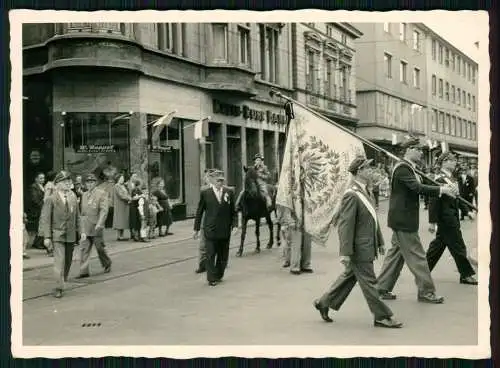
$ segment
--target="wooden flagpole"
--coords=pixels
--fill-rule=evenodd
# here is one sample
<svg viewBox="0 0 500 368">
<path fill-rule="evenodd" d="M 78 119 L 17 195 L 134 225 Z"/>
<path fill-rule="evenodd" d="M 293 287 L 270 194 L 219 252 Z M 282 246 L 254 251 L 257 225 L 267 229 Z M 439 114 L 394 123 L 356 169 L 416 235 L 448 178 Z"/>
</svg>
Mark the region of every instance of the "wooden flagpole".
<svg viewBox="0 0 500 368">
<path fill-rule="evenodd" d="M 289 97 L 284 95 L 278 91 L 272 90 L 270 93 L 271 98 L 275 95 L 284 99 L 288 101 L 287 103 L 294 103 L 310 112 L 318 117 L 327 121 L 334 125 L 338 128 L 347 133 L 355 137 L 361 141 L 375 150 L 383 153 L 389 157 L 397 161 L 407 161 L 380 147 L 367 139 L 346 128 L 332 120 L 326 117 L 307 106 Z M 430 182 L 435 185 L 439 186 L 441 185 L 421 171 L 415 168 L 414 170 L 420 175 Z M 459 196 L 455 197 L 461 202 L 465 204 L 473 209 L 477 211 L 477 207 L 471 203 Z M 288 131 L 288 124 L 287 129 Z"/>
</svg>

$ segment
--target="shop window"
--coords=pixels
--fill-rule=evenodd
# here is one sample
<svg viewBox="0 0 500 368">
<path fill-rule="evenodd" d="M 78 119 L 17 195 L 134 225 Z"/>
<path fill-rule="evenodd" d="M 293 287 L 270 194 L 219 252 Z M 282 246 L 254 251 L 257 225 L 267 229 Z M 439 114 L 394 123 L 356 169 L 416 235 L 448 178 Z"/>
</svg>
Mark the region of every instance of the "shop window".
<svg viewBox="0 0 500 368">
<path fill-rule="evenodd" d="M 182 164 L 183 160 L 182 153 L 182 124 L 181 120 L 174 118 L 168 126 L 159 129 L 150 124 L 162 116 L 147 114 L 148 130 L 148 147 L 149 145 L 148 163 L 149 173 L 151 178 L 161 177 L 165 182 L 166 191 L 172 203 L 182 203 L 182 186 L 183 182 L 182 173 Z"/>
<path fill-rule="evenodd" d="M 85 174 L 91 172 L 97 172 L 101 169 L 107 166 L 112 166 L 118 170 L 129 171 L 129 117 L 127 113 L 76 113 L 68 112 L 64 118 L 63 155 L 64 165 L 67 170 L 75 174 Z"/>
</svg>

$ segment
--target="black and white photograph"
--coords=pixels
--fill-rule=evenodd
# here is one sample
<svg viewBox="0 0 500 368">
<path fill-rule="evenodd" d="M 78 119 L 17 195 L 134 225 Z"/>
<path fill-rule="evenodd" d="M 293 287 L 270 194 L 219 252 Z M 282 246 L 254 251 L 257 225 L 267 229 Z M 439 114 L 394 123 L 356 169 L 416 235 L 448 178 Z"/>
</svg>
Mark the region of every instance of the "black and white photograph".
<svg viewBox="0 0 500 368">
<path fill-rule="evenodd" d="M 490 357 L 489 252 L 491 225 L 489 206 L 489 98 L 488 13 L 480 11 L 378 12 L 312 11 L 207 11 L 69 12 L 17 10 L 10 13 L 12 74 L 10 143 L 12 195 L 10 207 L 11 221 L 12 352 L 15 357 L 83 357 L 116 356 L 173 357 L 385 357 L 404 356 L 476 359 Z"/>
</svg>

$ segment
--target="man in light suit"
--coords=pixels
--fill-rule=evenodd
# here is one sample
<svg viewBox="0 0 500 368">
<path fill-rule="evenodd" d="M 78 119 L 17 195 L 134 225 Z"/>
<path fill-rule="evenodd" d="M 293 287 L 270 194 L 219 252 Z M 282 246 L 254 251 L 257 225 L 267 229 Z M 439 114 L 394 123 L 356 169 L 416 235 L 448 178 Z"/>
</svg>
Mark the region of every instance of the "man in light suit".
<svg viewBox="0 0 500 368">
<path fill-rule="evenodd" d="M 80 216 L 78 204 L 76 196 L 70 189 L 72 183 L 70 174 L 66 171 L 62 171 L 56 175 L 54 180 L 55 188 L 54 192 L 47 196 L 44 201 L 39 222 L 39 235 L 44 238 L 44 245 L 49 250 L 53 250 L 54 258 L 54 271 L 56 278 L 57 285 L 54 291 L 54 297 L 59 298 L 63 297 L 64 287 L 71 267 L 73 252 L 73 248 L 76 241 L 77 230 L 80 223 Z"/>
<path fill-rule="evenodd" d="M 194 239 L 198 239 L 201 226 L 201 221 L 203 216 L 203 229 L 207 254 L 205 265 L 207 273 L 207 281 L 210 286 L 215 286 L 222 281 L 227 264 L 229 252 L 229 244 L 232 229 L 237 229 L 237 214 L 235 207 L 234 194 L 232 190 L 224 187 L 224 173 L 218 169 L 213 175 L 214 181 L 210 188 L 206 188 L 201 192 L 194 225 Z"/>
<path fill-rule="evenodd" d="M 90 276 L 89 271 L 90 255 L 93 245 L 95 245 L 100 261 L 105 273 L 110 273 L 112 263 L 103 245 L 103 231 L 108 211 L 108 193 L 100 189 L 96 188 L 97 178 L 93 173 L 86 176 L 86 183 L 87 191 L 83 193 L 81 201 L 81 235 L 80 248 L 81 252 L 80 267 L 80 273 L 78 278 L 85 278 Z"/>
<path fill-rule="evenodd" d="M 428 195 L 432 197 L 447 195 L 454 198 L 458 193 L 458 188 L 447 184 L 440 186 L 422 184 L 420 178 L 415 171 L 415 167 L 422 157 L 422 148 L 418 138 L 408 137 L 401 147 L 405 152 L 404 159 L 395 165 L 392 175 L 391 184 L 391 191 L 388 216 L 388 226 L 393 230 L 392 245 L 385 258 L 383 266 L 378 278 L 379 289 L 382 299 L 391 300 L 396 299 L 396 295 L 392 291 L 399 277 L 405 262 L 415 278 L 418 290 L 417 298 L 419 302 L 435 304 L 440 304 L 444 302 L 444 298 L 436 295 L 436 289 L 430 272 L 425 253 L 418 234 L 419 226 L 420 195 Z"/>
<path fill-rule="evenodd" d="M 338 311 L 343 304 L 357 282 L 359 282 L 363 294 L 374 317 L 374 327 L 397 328 L 403 327 L 401 323 L 392 318 L 393 314 L 387 305 L 380 299 L 376 286 L 376 279 L 373 263 L 378 254 L 384 254 L 384 242 L 376 212 L 374 199 L 367 186 L 372 178 L 373 170 L 370 166 L 372 159 L 368 160 L 364 157 L 356 157 L 348 168 L 354 178 L 352 183 L 343 196 L 336 223 L 339 235 L 341 262 L 346 268 L 325 294 L 319 299 L 315 300 L 314 305 L 325 322 L 334 322 L 328 315 L 329 308 Z"/>
</svg>

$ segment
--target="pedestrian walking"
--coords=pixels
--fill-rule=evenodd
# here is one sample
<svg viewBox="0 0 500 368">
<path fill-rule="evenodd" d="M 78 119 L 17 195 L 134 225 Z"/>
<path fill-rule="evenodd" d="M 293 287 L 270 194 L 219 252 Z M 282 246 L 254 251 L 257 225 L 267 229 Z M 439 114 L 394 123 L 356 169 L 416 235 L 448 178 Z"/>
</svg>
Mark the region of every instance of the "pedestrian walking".
<svg viewBox="0 0 500 368">
<path fill-rule="evenodd" d="M 393 312 L 380 298 L 376 286 L 376 278 L 374 270 L 373 261 L 377 258 L 377 254 L 384 254 L 384 242 L 374 204 L 374 199 L 367 187 L 373 173 L 370 164 L 372 160 L 357 156 L 349 166 L 349 171 L 354 178 L 342 199 L 336 223 L 339 234 L 341 262 L 345 267 L 344 271 L 321 298 L 314 301 L 314 305 L 325 322 L 333 322 L 328 313 L 330 308 L 336 311 L 340 309 L 355 285 L 358 282 L 371 312 L 374 316 L 374 326 L 389 328 L 402 328 L 402 323 L 393 318 Z"/>
<path fill-rule="evenodd" d="M 436 237 L 430 244 L 426 255 L 430 271 L 432 271 L 442 255 L 445 249 L 448 248 L 455 262 L 460 275 L 460 284 L 477 285 L 477 281 L 474 276 L 475 272 L 467 257 L 467 251 L 461 230 L 459 215 L 459 205 L 457 199 L 446 196 L 442 196 L 439 198 L 431 198 L 429 206 L 429 220 L 430 224 L 429 231 L 432 233 L 436 232 Z M 445 152 L 438 158 L 437 163 L 441 168 L 441 173 L 434 178 L 437 183 L 457 185 L 456 180 L 453 175 L 457 162 L 456 156 L 450 152 Z"/>
<path fill-rule="evenodd" d="M 396 299 L 396 295 L 392 291 L 399 277 L 405 261 L 415 278 L 418 290 L 417 300 L 421 302 L 439 304 L 444 302 L 444 298 L 436 295 L 436 289 L 430 272 L 425 253 L 418 234 L 419 224 L 419 213 L 420 207 L 419 198 L 421 194 L 432 196 L 448 195 L 454 198 L 458 193 L 457 189 L 450 185 L 446 184 L 442 186 L 426 185 L 422 184 L 414 169 L 422 156 L 422 147 L 417 138 L 408 137 L 401 147 L 405 151 L 404 159 L 395 165 L 392 175 L 390 199 L 388 217 L 388 226 L 393 230 L 392 245 L 385 258 L 378 280 L 378 287 L 382 299 L 391 300 Z"/>
<path fill-rule="evenodd" d="M 163 209 L 163 211 L 160 211 L 157 215 L 157 225 L 159 229 L 159 236 L 161 237 L 170 235 L 174 235 L 169 230 L 173 222 L 171 208 L 169 201 L 169 198 L 166 192 L 165 186 L 165 182 L 163 179 L 159 179 L 157 183 L 156 188 L 153 192 L 153 195 L 157 197 L 159 204 Z"/>
<path fill-rule="evenodd" d="M 37 173 L 34 183 L 30 185 L 25 211 L 27 217 L 26 228 L 29 236 L 28 241 L 28 245 L 36 249 L 45 249 L 49 255 L 50 251 L 43 246 L 43 238 L 38 235 L 39 224 L 39 220 L 44 201 L 45 193 L 44 187 L 45 181 L 45 175 L 42 173 Z"/>
<path fill-rule="evenodd" d="M 103 232 L 108 211 L 108 199 L 109 195 L 106 191 L 96 188 L 97 178 L 93 173 L 86 176 L 86 183 L 87 191 L 82 195 L 81 206 L 81 224 L 80 231 L 81 235 L 80 248 L 80 272 L 78 278 L 85 278 L 90 276 L 89 267 L 91 250 L 94 245 L 96 248 L 100 262 L 106 274 L 110 272 L 112 263 L 103 245 Z"/>
<path fill-rule="evenodd" d="M 205 232 L 201 231 L 199 237 L 198 261 L 198 266 L 194 273 L 200 274 L 200 273 L 206 272 L 206 264 L 205 266 L 206 258 L 206 247 L 204 233 Z M 200 193 L 207 189 L 210 189 L 212 184 L 212 179 L 211 175 L 213 174 L 213 170 L 209 169 L 205 169 L 204 174 L 203 181 L 203 185 L 201 186 Z M 205 216 L 203 214 L 200 225 L 200 228 L 204 228 L 204 220 Z"/>
<path fill-rule="evenodd" d="M 458 169 L 458 185 L 460 196 L 461 197 L 470 203 L 472 203 L 474 198 L 474 194 L 476 189 L 474 178 L 468 173 L 465 167 Z M 460 219 L 464 220 L 465 216 L 468 216 L 472 221 L 474 218 L 472 212 L 472 208 L 464 203 L 460 202 Z"/>
<path fill-rule="evenodd" d="M 64 289 L 69 273 L 72 261 L 73 249 L 76 239 L 77 230 L 80 224 L 80 215 L 76 195 L 70 190 L 72 182 L 70 174 L 65 171 L 61 171 L 54 177 L 54 188 L 51 194 L 45 197 L 41 213 L 39 224 L 39 235 L 44 238 L 44 245 L 49 249 L 53 250 L 54 258 L 54 272 L 56 280 L 56 287 L 54 291 L 54 296 L 60 299 L 63 295 Z"/>
<path fill-rule="evenodd" d="M 201 192 L 194 225 L 194 238 L 198 240 L 202 217 L 204 216 L 203 229 L 207 253 L 207 258 L 205 264 L 207 272 L 207 281 L 210 286 L 216 286 L 223 278 L 228 259 L 231 230 L 237 228 L 237 213 L 235 209 L 234 194 L 232 190 L 224 187 L 224 183 L 225 179 L 223 171 L 218 170 L 213 173 L 214 183 L 210 188 L 205 189 Z"/>
</svg>

